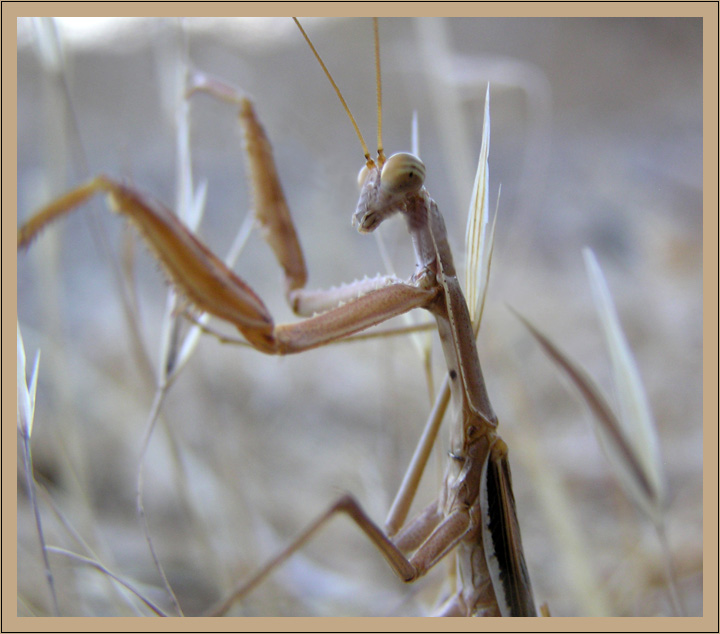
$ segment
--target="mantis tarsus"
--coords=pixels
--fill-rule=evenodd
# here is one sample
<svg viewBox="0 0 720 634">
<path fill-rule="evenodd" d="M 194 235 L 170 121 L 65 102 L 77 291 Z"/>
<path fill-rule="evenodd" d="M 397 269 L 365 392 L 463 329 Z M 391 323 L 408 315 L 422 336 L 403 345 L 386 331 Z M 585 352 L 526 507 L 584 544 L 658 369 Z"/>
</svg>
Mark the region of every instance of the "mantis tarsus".
<svg viewBox="0 0 720 634">
<path fill-rule="evenodd" d="M 172 282 L 195 307 L 234 324 L 252 345 L 262 352 L 281 354 L 300 352 L 344 337 L 417 307 L 426 308 L 436 317 L 457 413 L 452 428 L 445 483 L 438 499 L 407 525 L 403 525 L 414 490 L 388 519 L 390 538 L 370 520 L 355 499 L 344 495 L 322 520 L 339 511 L 346 512 L 368 534 L 403 580 L 411 581 L 421 576 L 453 549 L 458 561 L 458 590 L 446 599 L 439 613 L 450 615 L 536 615 L 536 610 L 523 555 L 510 480 L 506 445 L 496 434 L 497 419 L 487 396 L 475 344 L 475 335 L 455 270 L 442 217 L 423 185 L 425 166 L 411 154 L 395 154 L 386 160 L 381 146 L 374 160 L 365 147 L 366 172 L 361 176 L 361 198 L 352 222 L 363 232 L 373 231 L 387 216 L 399 212 L 405 216 L 414 246 L 417 268 L 408 283 L 384 276 L 369 284 L 347 285 L 342 292 L 305 293 L 306 274 L 294 228 L 283 199 L 268 144 L 249 100 L 241 99 L 241 113 L 255 187 L 257 215 L 269 234 L 268 240 L 285 273 L 287 299 L 298 314 L 323 313 L 295 324 L 276 326 L 261 300 L 244 281 L 236 276 L 166 210 L 136 190 L 102 175 L 49 204 L 18 231 L 18 246 L 26 246 L 46 224 L 76 208 L 97 192 L 108 194 L 116 211 L 128 217 L 141 233 Z"/>
</svg>

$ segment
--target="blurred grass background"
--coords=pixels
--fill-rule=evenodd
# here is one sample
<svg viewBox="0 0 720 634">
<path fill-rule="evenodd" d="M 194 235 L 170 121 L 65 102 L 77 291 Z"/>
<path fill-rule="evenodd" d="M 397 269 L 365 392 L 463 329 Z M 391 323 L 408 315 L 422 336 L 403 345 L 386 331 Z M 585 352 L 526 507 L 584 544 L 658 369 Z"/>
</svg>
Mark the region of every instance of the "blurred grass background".
<svg viewBox="0 0 720 634">
<path fill-rule="evenodd" d="M 691 616 L 702 614 L 702 27 L 700 19 L 470 19 L 386 19 L 381 21 L 385 147 L 389 153 L 409 149 L 411 111 L 417 110 L 428 188 L 445 215 L 457 262 L 461 265 L 465 218 L 477 159 L 485 85 L 490 81 L 492 131 L 490 153 L 491 205 L 502 183 L 492 277 L 480 341 L 481 363 L 511 456 L 514 486 L 529 569 L 538 602 L 548 602 L 553 615 L 669 615 L 659 549 L 648 526 L 624 496 L 595 442 L 586 413 L 506 306 L 516 307 L 609 389 L 610 368 L 581 258 L 582 246 L 593 248 L 606 275 L 656 417 L 669 486 L 668 533 L 684 601 Z M 351 491 L 380 524 L 386 514 L 431 406 L 419 360 L 409 338 L 344 344 L 285 358 L 271 358 L 206 337 L 169 394 L 149 448 L 145 479 L 145 506 L 155 546 L 186 614 L 197 614 L 274 554 L 342 492 Z M 334 95 L 290 19 L 119 19 L 79 32 L 77 22 L 56 22 L 64 60 L 62 70 L 42 61 L 43 27 L 26 19 L 18 21 L 18 219 L 91 174 L 122 176 L 171 207 L 175 198 L 175 135 L 170 84 L 184 32 L 192 66 L 238 85 L 253 98 L 273 144 L 283 182 L 306 251 L 311 287 L 324 287 L 383 271 L 377 244 L 350 228 L 362 151 Z M 137 465 L 155 381 L 134 351 L 110 265 L 127 243 L 122 224 L 99 201 L 47 231 L 18 261 L 18 313 L 29 357 L 42 349 L 33 448 L 37 477 L 53 500 L 40 499 L 48 543 L 95 556 L 160 604 L 167 606 L 134 506 Z M 376 551 L 348 521 L 340 518 L 232 611 L 244 615 L 419 615 L 431 610 L 447 571 L 443 564 L 411 587 L 399 582 Z M 192 155 L 196 179 L 208 178 L 207 214 L 199 233 L 218 255 L 225 253 L 250 204 L 235 112 L 207 98 L 192 100 Z M 304 25 L 330 67 L 371 147 L 375 137 L 375 100 L 370 20 L 308 19 Z M 98 571 L 51 554 L 63 615 L 122 615 L 143 611 Z M 45 615 L 51 611 L 31 510 L 18 478 L 18 615 Z M 167 285 L 142 246 L 136 249 L 138 312 L 148 356 L 155 361 Z M 235 270 L 257 290 L 280 322 L 293 319 L 284 303 L 279 270 L 258 233 L 254 233 Z M 409 275 L 413 264 L 405 228 L 398 219 L 382 229 L 399 276 Z M 430 465 L 414 508 L 423 508 L 437 493 L 442 465 Z M 443 368 L 436 349 L 437 382 Z"/>
</svg>

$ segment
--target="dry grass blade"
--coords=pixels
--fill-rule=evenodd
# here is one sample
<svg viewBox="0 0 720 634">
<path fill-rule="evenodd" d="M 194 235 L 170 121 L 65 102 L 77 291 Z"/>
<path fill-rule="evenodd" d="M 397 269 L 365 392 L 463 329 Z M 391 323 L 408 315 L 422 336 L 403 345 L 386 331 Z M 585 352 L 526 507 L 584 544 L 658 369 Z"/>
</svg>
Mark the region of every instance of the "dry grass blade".
<svg viewBox="0 0 720 634">
<path fill-rule="evenodd" d="M 33 368 L 30 378 L 30 384 L 27 383 L 26 364 L 26 360 L 24 344 L 18 322 L 17 327 L 17 386 L 18 392 L 17 415 L 17 420 L 18 428 L 22 436 L 29 440 L 32 434 L 32 429 L 34 417 L 40 350 L 36 352 Z"/>
<path fill-rule="evenodd" d="M 488 268 L 489 263 L 485 253 L 486 248 L 485 239 L 488 221 L 489 195 L 489 170 L 488 163 L 490 131 L 489 96 L 489 84 L 486 91 L 481 147 L 468 216 L 465 241 L 466 260 L 465 279 L 465 289 L 470 315 L 476 330 L 486 289 L 486 278 L 483 274 L 483 270 Z"/>
<path fill-rule="evenodd" d="M 648 517 L 656 530 L 662 548 L 672 607 L 676 616 L 686 613 L 678 594 L 669 546 L 667 541 L 664 516 L 665 496 L 664 476 L 661 465 L 658 435 L 638 370 L 620 324 L 614 304 L 602 272 L 592 251 L 586 247 L 583 253 L 597 311 L 602 324 L 612 362 L 615 389 L 619 403 L 620 416 L 616 415 L 599 388 L 591 378 L 523 317 L 514 311 L 549 356 L 565 373 L 580 393 L 593 414 L 593 428 L 608 460 L 626 493 Z"/>
<path fill-rule="evenodd" d="M 190 104 L 187 96 L 190 73 L 188 67 L 188 58 L 187 43 L 182 29 L 178 29 L 178 37 L 182 38 L 167 54 L 172 61 L 168 64 L 173 70 L 168 91 L 170 95 L 168 101 L 173 111 L 173 118 L 176 130 L 175 143 L 177 156 L 176 167 L 176 198 L 175 207 L 177 215 L 191 231 L 196 232 L 204 216 L 207 187 L 207 182 L 203 180 L 196 190 L 194 186 L 190 142 Z M 168 292 L 168 298 L 162 328 L 160 357 L 159 384 L 164 385 L 168 383 L 169 375 L 174 374 L 178 364 L 187 360 L 193 348 L 184 347 L 185 359 L 179 359 L 179 352 L 181 347 L 178 343 L 178 322 L 177 307 L 178 299 L 172 287 Z"/>
<path fill-rule="evenodd" d="M 583 254 L 598 315 L 602 324 L 613 368 L 614 383 L 620 410 L 619 421 L 650 486 L 649 495 L 631 479 L 624 483 L 628 492 L 648 516 L 655 527 L 665 560 L 665 570 L 675 615 L 683 615 L 687 613 L 678 595 L 670 550 L 666 537 L 664 513 L 666 502 L 665 476 L 662 467 L 657 430 L 638 369 L 622 329 L 610 292 L 595 255 L 589 248 L 584 248 Z M 609 451 L 607 459 L 613 461 L 613 454 Z"/>
<path fill-rule="evenodd" d="M 36 354 L 29 386 L 27 382 L 26 371 L 26 359 L 23 339 L 18 322 L 17 327 L 17 387 L 18 393 L 17 416 L 18 429 L 21 433 L 23 444 L 23 455 L 28 495 L 34 513 L 35 523 L 42 554 L 46 580 L 50 591 L 54 612 L 58 616 L 60 612 L 53 575 L 49 563 L 47 552 L 48 548 L 45 540 L 39 508 L 37 504 L 36 488 L 30 440 L 32 432 L 35 406 L 39 360 L 39 350 Z"/>
<path fill-rule="evenodd" d="M 616 468 L 622 484 L 634 492 L 632 496 L 643 507 L 654 498 L 653 487 L 623 429 L 617 417 L 598 386 L 583 369 L 578 366 L 551 341 L 515 310 L 511 308 L 541 346 L 545 352 L 564 372 L 578 391 L 590 409 L 597 424 L 593 426 L 603 447 L 607 452 L 608 458 Z"/>
<path fill-rule="evenodd" d="M 665 488 L 661 465 L 658 437 L 651 412 L 638 370 L 623 332 L 609 291 L 602 272 L 592 251 L 586 247 L 583 253 L 597 311 L 602 324 L 611 358 L 614 376 L 614 384 L 619 406 L 619 425 L 632 450 L 646 481 L 638 492 L 636 480 L 626 483 L 634 499 L 652 519 L 655 524 L 660 523 L 665 499 Z"/>
<path fill-rule="evenodd" d="M 173 380 L 189 359 L 197 345 L 199 338 L 197 328 L 192 328 L 182 343 L 180 339 L 182 314 L 177 305 L 183 301 L 171 287 L 168 291 L 165 312 L 161 322 L 160 354 L 156 378 L 156 392 L 148 418 L 137 471 L 136 488 L 136 508 L 142 523 L 147 545 L 166 592 L 177 614 L 182 615 L 182 610 L 153 542 L 144 503 L 144 466 L 149 443 L 161 412 L 163 403 Z M 197 229 L 204 216 L 207 184 L 204 180 L 196 190 L 193 183 L 188 94 L 189 80 L 187 42 L 184 37 L 169 52 L 170 58 L 174 60 L 169 102 L 174 112 L 176 150 L 177 154 L 176 173 L 176 207 L 178 216 L 193 231 Z M 185 491 L 184 506 L 190 508 L 185 487 L 182 481 L 179 486 Z M 181 471 L 179 456 L 175 452 L 174 457 L 176 470 Z"/>
</svg>

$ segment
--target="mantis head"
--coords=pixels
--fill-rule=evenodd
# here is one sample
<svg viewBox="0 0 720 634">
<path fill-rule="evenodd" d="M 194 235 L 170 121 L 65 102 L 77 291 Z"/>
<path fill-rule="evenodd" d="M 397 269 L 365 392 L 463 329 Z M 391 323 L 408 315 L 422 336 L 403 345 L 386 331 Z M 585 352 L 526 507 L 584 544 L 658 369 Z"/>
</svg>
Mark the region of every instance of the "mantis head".
<svg viewBox="0 0 720 634">
<path fill-rule="evenodd" d="M 361 233 L 372 232 L 381 222 L 395 213 L 404 210 L 408 201 L 422 191 L 425 177 L 425 166 L 419 158 L 409 153 L 396 153 L 385 160 L 381 154 L 377 162 L 369 160 L 358 175 L 358 183 L 360 187 L 360 195 L 357 207 L 352 220 L 353 224 Z"/>
</svg>

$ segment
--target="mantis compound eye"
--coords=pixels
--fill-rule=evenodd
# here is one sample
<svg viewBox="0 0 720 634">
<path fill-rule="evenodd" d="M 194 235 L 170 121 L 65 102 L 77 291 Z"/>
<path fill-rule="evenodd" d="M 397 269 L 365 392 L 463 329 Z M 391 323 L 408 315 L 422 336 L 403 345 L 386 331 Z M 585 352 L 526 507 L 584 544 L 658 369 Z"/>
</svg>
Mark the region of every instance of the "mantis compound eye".
<svg viewBox="0 0 720 634">
<path fill-rule="evenodd" d="M 357 181 L 358 183 L 358 189 L 362 189 L 363 186 L 370 170 L 367 165 L 363 165 L 363 166 L 358 173 Z"/>
<path fill-rule="evenodd" d="M 382 169 L 381 176 L 381 188 L 389 194 L 403 194 L 418 191 L 422 186 L 424 182 L 426 170 L 422 161 L 417 157 L 409 153 L 396 153 L 387 159 Z"/>
</svg>

